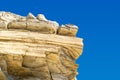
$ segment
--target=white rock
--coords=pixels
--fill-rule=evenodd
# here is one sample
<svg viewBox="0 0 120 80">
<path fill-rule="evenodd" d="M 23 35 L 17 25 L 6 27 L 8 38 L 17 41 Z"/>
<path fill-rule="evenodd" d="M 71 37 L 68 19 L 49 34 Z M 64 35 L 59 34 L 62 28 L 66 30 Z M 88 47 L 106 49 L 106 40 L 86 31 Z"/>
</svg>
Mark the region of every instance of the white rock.
<svg viewBox="0 0 120 80">
<path fill-rule="evenodd" d="M 27 16 L 27 19 L 36 19 L 36 17 L 31 13 L 30 12 Z"/>
<path fill-rule="evenodd" d="M 24 17 L 22 16 L 8 12 L 0 12 L 0 21 L 1 21 L 12 22 L 10 21 L 21 19 L 19 18 Z"/>
<path fill-rule="evenodd" d="M 43 14 L 38 14 L 37 19 L 39 20 L 43 20 L 47 21 L 47 20 Z"/>
<path fill-rule="evenodd" d="M 7 23 L 18 20 L 21 18 L 25 18 L 24 17 L 19 15 L 8 12 L 1 11 L 0 14 L 0 28 L 6 29 L 8 27 L 5 27 L 9 24 Z M 2 25 L 4 26 L 1 26 Z"/>
<path fill-rule="evenodd" d="M 66 24 L 65 27 L 71 28 L 75 28 L 78 29 L 78 26 L 77 26 L 73 24 Z M 64 25 L 62 26 L 64 27 Z"/>
</svg>

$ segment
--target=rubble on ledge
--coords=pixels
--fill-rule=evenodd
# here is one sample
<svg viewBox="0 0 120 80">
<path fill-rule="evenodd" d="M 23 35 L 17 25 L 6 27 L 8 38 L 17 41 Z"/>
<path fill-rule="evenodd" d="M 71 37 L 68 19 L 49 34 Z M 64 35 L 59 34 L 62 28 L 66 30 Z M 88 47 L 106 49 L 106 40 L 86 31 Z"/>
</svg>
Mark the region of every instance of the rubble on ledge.
<svg viewBox="0 0 120 80">
<path fill-rule="evenodd" d="M 50 34 L 56 34 L 66 36 L 76 36 L 77 30 L 78 32 L 78 27 L 72 24 L 73 25 L 68 24 L 60 26 L 56 21 L 47 20 L 43 14 L 38 14 L 36 18 L 32 13 L 30 13 L 26 16 L 27 17 L 18 15 L 8 12 L 0 12 L 0 29 L 19 29 L 32 31 L 41 33 Z"/>
</svg>

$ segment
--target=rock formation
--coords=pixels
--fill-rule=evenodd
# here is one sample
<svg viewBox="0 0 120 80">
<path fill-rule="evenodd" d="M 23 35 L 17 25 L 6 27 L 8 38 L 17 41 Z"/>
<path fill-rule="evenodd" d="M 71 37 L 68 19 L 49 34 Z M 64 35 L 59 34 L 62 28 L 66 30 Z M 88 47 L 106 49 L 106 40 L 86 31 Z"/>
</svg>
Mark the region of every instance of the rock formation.
<svg viewBox="0 0 120 80">
<path fill-rule="evenodd" d="M 72 24 L 68 24 L 60 26 L 57 22 L 48 20 L 45 18 L 43 14 L 38 14 L 37 18 L 31 13 L 29 13 L 26 17 L 18 15 L 8 12 L 0 12 L 0 80 L 76 80 L 75 78 L 78 73 L 77 72 L 78 64 L 75 63 L 76 59 L 82 54 L 83 44 L 82 40 L 81 38 L 77 38 L 75 37 L 78 30 L 78 27 Z"/>
</svg>

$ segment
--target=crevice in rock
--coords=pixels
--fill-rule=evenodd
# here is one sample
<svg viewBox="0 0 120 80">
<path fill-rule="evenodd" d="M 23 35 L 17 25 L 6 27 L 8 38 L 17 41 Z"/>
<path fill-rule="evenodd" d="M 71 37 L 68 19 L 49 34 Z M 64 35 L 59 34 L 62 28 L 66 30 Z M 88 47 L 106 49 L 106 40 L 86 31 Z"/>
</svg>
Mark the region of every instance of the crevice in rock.
<svg viewBox="0 0 120 80">
<path fill-rule="evenodd" d="M 28 26 L 27 23 L 27 16 L 26 18 L 26 30 Z"/>
<path fill-rule="evenodd" d="M 51 80 L 53 80 L 52 74 L 53 73 L 49 72 L 50 74 Z"/>
<path fill-rule="evenodd" d="M 51 79 L 52 80 L 53 80 L 52 73 L 50 71 L 48 64 L 47 55 L 49 55 L 49 53 L 45 52 L 46 56 L 46 62 L 48 69 L 49 72 L 48 72 Z"/>
</svg>

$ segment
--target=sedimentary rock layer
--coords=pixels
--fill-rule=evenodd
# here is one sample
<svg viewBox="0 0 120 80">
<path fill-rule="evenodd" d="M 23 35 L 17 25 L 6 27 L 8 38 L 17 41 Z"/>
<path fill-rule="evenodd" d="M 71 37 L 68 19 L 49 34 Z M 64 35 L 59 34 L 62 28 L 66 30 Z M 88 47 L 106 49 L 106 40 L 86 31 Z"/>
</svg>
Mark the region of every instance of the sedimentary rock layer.
<svg viewBox="0 0 120 80">
<path fill-rule="evenodd" d="M 29 13 L 27 17 L 25 17 L 6 12 L 1 12 L 0 15 L 0 80 L 75 80 L 75 78 L 77 74 L 77 70 L 78 66 L 75 62 L 82 53 L 83 45 L 82 39 L 80 38 L 76 38 L 75 36 L 77 32 L 78 28 L 77 26 L 69 24 L 59 27 L 59 25 L 57 22 L 48 20 L 41 14 L 40 14 L 36 17 L 30 13 Z"/>
</svg>

